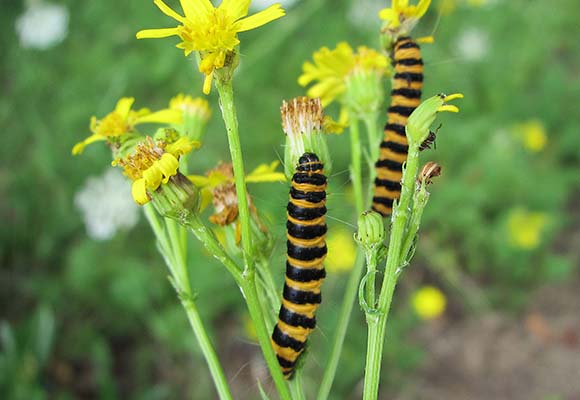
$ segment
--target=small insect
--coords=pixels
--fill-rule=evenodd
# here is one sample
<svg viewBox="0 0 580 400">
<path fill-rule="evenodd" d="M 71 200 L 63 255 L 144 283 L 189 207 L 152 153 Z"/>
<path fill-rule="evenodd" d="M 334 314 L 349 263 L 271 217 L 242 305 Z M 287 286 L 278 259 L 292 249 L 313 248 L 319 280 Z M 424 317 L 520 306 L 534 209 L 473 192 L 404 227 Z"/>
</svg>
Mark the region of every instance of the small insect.
<svg viewBox="0 0 580 400">
<path fill-rule="evenodd" d="M 425 182 L 425 186 L 426 185 L 432 184 L 432 179 L 441 175 L 442 169 L 440 165 L 432 161 L 429 161 L 424 165 L 419 174 L 417 181 L 419 185 L 422 185 L 422 182 Z"/>
<path fill-rule="evenodd" d="M 408 156 L 408 144 L 405 129 L 409 115 L 419 106 L 421 100 L 423 81 L 423 64 L 420 48 L 416 41 L 407 36 L 397 38 L 393 46 L 392 57 L 395 71 L 391 95 L 391 103 L 387 112 L 388 120 L 384 130 L 384 138 L 381 144 L 379 160 L 375 163 L 376 175 L 372 209 L 384 216 L 391 214 L 393 202 L 400 197 L 401 191 L 402 167 Z"/>
<path fill-rule="evenodd" d="M 442 126 L 442 124 L 440 124 L 436 129 L 435 131 L 430 131 L 428 136 L 419 147 L 419 151 L 423 151 L 429 149 L 431 149 L 431 145 L 435 150 L 436 148 L 436 137 L 439 131 Z"/>
<path fill-rule="evenodd" d="M 290 200 L 287 207 L 287 253 L 286 272 L 282 303 L 277 324 L 274 329 L 271 340 L 284 375 L 286 379 L 291 379 L 295 370 L 297 361 L 304 350 L 307 338 L 316 325 L 315 313 L 321 302 L 321 284 L 326 275 L 323 263 L 327 253 L 326 237 L 327 227 L 325 222 L 326 214 L 326 190 L 327 180 L 323 170 L 323 164 L 314 153 L 305 153 L 299 158 L 299 163 L 293 176 L 290 192 Z"/>
</svg>

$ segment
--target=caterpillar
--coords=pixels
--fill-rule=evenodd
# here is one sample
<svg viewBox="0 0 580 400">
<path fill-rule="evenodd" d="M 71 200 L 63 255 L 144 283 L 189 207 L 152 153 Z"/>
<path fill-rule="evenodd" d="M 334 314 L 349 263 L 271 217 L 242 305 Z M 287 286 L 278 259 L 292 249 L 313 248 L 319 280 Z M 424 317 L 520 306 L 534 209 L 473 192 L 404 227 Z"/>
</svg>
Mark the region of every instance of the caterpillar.
<svg viewBox="0 0 580 400">
<path fill-rule="evenodd" d="M 379 160 L 375 163 L 376 175 L 372 209 L 385 217 L 391 214 L 394 200 L 400 198 L 401 190 L 402 166 L 407 159 L 408 145 L 405 129 L 409 115 L 419 106 L 421 100 L 423 80 L 423 63 L 419 45 L 408 36 L 398 37 L 393 46 L 392 57 L 395 72 L 391 94 L 391 104 L 387 111 L 388 119 L 384 129 L 384 138 L 381 144 Z"/>
<path fill-rule="evenodd" d="M 304 350 L 307 338 L 316 325 L 315 312 L 321 302 L 320 286 L 326 274 L 323 264 L 327 251 L 325 238 L 327 227 L 325 222 L 326 208 L 326 186 L 327 180 L 323 170 L 323 165 L 318 156 L 312 153 L 305 153 L 301 156 L 292 180 L 289 202 L 287 208 L 287 253 L 286 272 L 282 303 L 277 324 L 274 328 L 271 340 L 283 373 L 286 379 L 291 379 L 298 359 Z"/>
</svg>

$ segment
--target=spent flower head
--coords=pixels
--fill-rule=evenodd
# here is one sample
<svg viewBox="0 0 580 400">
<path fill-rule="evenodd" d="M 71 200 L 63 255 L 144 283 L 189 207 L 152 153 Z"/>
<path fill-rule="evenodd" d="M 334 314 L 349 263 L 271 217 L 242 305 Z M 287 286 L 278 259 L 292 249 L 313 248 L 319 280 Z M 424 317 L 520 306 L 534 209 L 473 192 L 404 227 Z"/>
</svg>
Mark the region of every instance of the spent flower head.
<svg viewBox="0 0 580 400">
<path fill-rule="evenodd" d="M 309 88 L 307 93 L 310 98 L 320 98 L 324 107 L 336 100 L 344 104 L 347 100 L 357 104 L 362 103 L 363 108 L 369 108 L 378 107 L 382 98 L 382 88 L 380 82 L 381 78 L 389 71 L 389 62 L 387 57 L 372 49 L 362 46 L 358 48 L 356 54 L 348 43 L 340 42 L 335 49 L 323 47 L 313 54 L 313 62 L 308 61 L 303 64 L 303 73 L 298 79 L 298 83 L 302 86 L 307 86 L 312 83 L 316 83 Z"/>
<path fill-rule="evenodd" d="M 417 5 L 409 5 L 409 0 L 392 0 L 392 4 L 390 8 L 385 8 L 379 12 L 379 17 L 384 20 L 383 31 L 387 33 L 392 37 L 396 37 L 409 34 L 419 20 L 427 11 L 432 0 L 419 0 Z"/>
<path fill-rule="evenodd" d="M 281 108 L 282 127 L 286 135 L 285 156 L 285 169 L 286 177 L 291 178 L 298 163 L 299 159 L 304 153 L 309 152 L 315 153 L 319 157 L 323 163 L 328 174 L 331 169 L 331 161 L 330 156 L 323 131 L 324 117 L 322 104 L 320 98 L 312 99 L 305 97 L 297 97 L 287 102 L 283 101 Z"/>
<path fill-rule="evenodd" d="M 100 120 L 93 116 L 90 122 L 90 129 L 93 134 L 75 145 L 72 150 L 73 155 L 81 154 L 86 146 L 97 141 L 106 141 L 114 150 L 118 150 L 123 143 L 131 137 L 137 134 L 135 127 L 139 124 L 146 123 L 163 123 L 172 124 L 181 122 L 181 117 L 180 113 L 167 109 L 152 113 L 149 109 L 143 108 L 139 110 L 133 110 L 132 107 L 135 99 L 131 97 L 123 97 L 117 103 L 115 109 Z"/>
<path fill-rule="evenodd" d="M 206 77 L 203 87 L 203 92 L 209 95 L 214 72 L 226 66 L 231 66 L 235 67 L 236 49 L 240 42 L 237 36 L 238 33 L 254 29 L 282 17 L 285 13 L 280 4 L 275 4 L 253 15 L 247 17 L 251 0 L 223 0 L 218 7 L 214 7 L 209 0 L 180 0 L 181 7 L 184 15 L 177 13 L 161 0 L 154 0 L 154 2 L 163 13 L 179 22 L 178 26 L 173 28 L 151 29 L 139 31 L 136 35 L 138 39 L 149 38 L 163 38 L 171 36 L 177 36 L 182 40 L 176 47 L 182 49 L 187 57 L 192 52 L 198 52 L 201 60 L 199 69 Z"/>
<path fill-rule="evenodd" d="M 126 176 L 133 180 L 132 193 L 134 200 L 142 206 L 152 200 L 159 191 L 158 189 L 165 185 L 169 186 L 174 185 L 180 186 L 184 191 L 184 199 L 188 201 L 188 206 L 193 206 L 189 198 L 185 198 L 189 194 L 197 200 L 194 186 L 179 173 L 179 158 L 193 150 L 199 144 L 183 137 L 172 143 L 156 140 L 148 137 L 136 146 L 133 153 L 123 158 L 114 160 L 112 165 L 122 167 Z"/>
</svg>

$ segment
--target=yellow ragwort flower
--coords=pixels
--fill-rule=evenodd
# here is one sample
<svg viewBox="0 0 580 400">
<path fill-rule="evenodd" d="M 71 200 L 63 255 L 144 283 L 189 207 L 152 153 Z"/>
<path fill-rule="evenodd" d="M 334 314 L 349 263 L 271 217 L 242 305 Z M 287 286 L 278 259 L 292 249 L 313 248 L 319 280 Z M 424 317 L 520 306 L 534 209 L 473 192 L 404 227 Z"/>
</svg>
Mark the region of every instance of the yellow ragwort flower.
<svg viewBox="0 0 580 400">
<path fill-rule="evenodd" d="M 162 184 L 166 184 L 170 178 L 178 173 L 179 162 L 179 158 L 183 155 L 188 153 L 200 144 L 183 137 L 172 143 L 168 144 L 163 141 L 155 141 L 148 136 L 144 141 L 138 144 L 135 149 L 134 153 L 124 158 L 113 161 L 113 165 L 122 167 L 126 175 L 133 181 L 132 190 L 132 194 L 135 201 L 142 206 L 147 203 L 152 199 L 150 193 L 158 189 Z"/>
<path fill-rule="evenodd" d="M 149 109 L 143 108 L 138 111 L 131 109 L 135 99 L 131 97 L 123 97 L 118 101 L 114 110 L 103 118 L 98 120 L 94 115 L 91 119 L 90 128 L 92 135 L 75 145 L 72 150 L 73 155 L 81 154 L 86 146 L 97 141 L 114 140 L 118 140 L 124 135 L 134 133 L 135 126 L 142 123 L 178 123 L 181 119 L 181 114 L 167 109 L 152 113 Z"/>
<path fill-rule="evenodd" d="M 308 61 L 303 64 L 303 73 L 298 79 L 298 83 L 302 86 L 306 86 L 313 82 L 317 82 L 306 92 L 310 98 L 320 98 L 324 107 L 331 103 L 336 99 L 340 99 L 346 90 L 346 80 L 350 75 L 359 71 L 374 71 L 381 76 L 388 72 L 389 64 L 387 57 L 372 49 L 362 46 L 357 49 L 356 54 L 347 42 L 340 42 L 335 49 L 332 50 L 324 46 L 313 54 L 313 63 Z"/>
<path fill-rule="evenodd" d="M 154 2 L 163 13 L 179 22 L 178 26 L 174 28 L 152 29 L 139 31 L 136 35 L 138 39 L 149 38 L 163 38 L 171 36 L 178 36 L 182 41 L 176 47 L 182 49 L 187 57 L 193 51 L 200 51 L 201 61 L 199 69 L 206 77 L 203 88 L 204 94 L 209 94 L 213 77 L 214 71 L 223 67 L 226 62 L 226 56 L 232 54 L 235 47 L 239 44 L 238 33 L 254 29 L 286 15 L 280 4 L 275 4 L 262 11 L 246 18 L 251 0 L 223 0 L 216 9 L 209 0 L 179 0 L 184 16 L 177 13 L 161 0 L 154 0 Z"/>
<path fill-rule="evenodd" d="M 534 250 L 540 243 L 542 233 L 548 222 L 546 214 L 538 212 L 531 212 L 521 208 L 516 208 L 510 212 L 508 219 L 508 228 L 510 241 L 512 246 L 527 250 Z"/>
<path fill-rule="evenodd" d="M 418 5 L 409 5 L 409 0 L 392 0 L 392 4 L 391 8 L 385 8 L 379 12 L 379 17 L 386 22 L 385 28 L 391 30 L 395 30 L 407 33 L 413 28 L 418 21 L 427 11 L 432 0 L 419 0 Z"/>
<path fill-rule="evenodd" d="M 211 116 L 211 110 L 208 101 L 200 97 L 194 98 L 188 95 L 185 95 L 180 93 L 171 99 L 169 103 L 169 108 L 173 110 L 178 110 L 182 112 L 184 116 L 192 116 L 198 118 L 201 122 L 207 123 Z"/>
<path fill-rule="evenodd" d="M 418 290 L 413 294 L 412 301 L 413 309 L 420 318 L 426 320 L 434 319 L 442 315 L 446 308 L 447 300 L 445 296 L 438 288 L 431 286 L 424 286 Z"/>
<path fill-rule="evenodd" d="M 352 233 L 344 229 L 333 229 L 327 237 L 327 241 L 328 253 L 325 262 L 326 269 L 330 272 L 348 272 L 353 268 L 356 256 L 356 246 L 354 242 Z"/>
<path fill-rule="evenodd" d="M 515 131 L 517 135 L 522 141 L 524 146 L 528 151 L 536 153 L 542 151 L 545 147 L 547 143 L 547 136 L 544 124 L 538 120 L 531 120 L 515 126 Z"/>
</svg>

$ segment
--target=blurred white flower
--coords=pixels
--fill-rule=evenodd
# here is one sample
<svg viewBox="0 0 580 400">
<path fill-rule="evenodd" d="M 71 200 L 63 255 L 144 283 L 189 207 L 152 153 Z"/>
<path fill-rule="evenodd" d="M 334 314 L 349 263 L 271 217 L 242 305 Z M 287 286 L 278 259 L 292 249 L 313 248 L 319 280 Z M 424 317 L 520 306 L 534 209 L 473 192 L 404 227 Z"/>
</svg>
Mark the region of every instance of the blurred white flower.
<svg viewBox="0 0 580 400">
<path fill-rule="evenodd" d="M 352 2 L 348 12 L 347 18 L 352 25 L 358 27 L 359 29 L 379 31 L 382 22 L 378 17 L 379 11 L 389 6 L 385 0 L 360 0 Z"/>
<path fill-rule="evenodd" d="M 489 51 L 489 38 L 487 33 L 478 28 L 472 27 L 474 28 L 469 28 L 462 32 L 459 36 L 456 43 L 456 50 L 458 54 L 463 60 L 475 62 L 481 60 L 486 57 Z"/>
<path fill-rule="evenodd" d="M 74 201 L 76 206 L 82 213 L 88 236 L 96 240 L 107 240 L 112 238 L 119 229 L 130 229 L 138 222 L 139 208 L 132 199 L 130 183 L 119 170 L 110 168 L 101 177 L 89 177 L 81 190 L 76 194 Z"/>
<path fill-rule="evenodd" d="M 15 25 L 21 46 L 25 48 L 31 48 L 44 50 L 54 46 L 63 41 L 66 37 L 68 32 L 69 12 L 65 6 L 56 4 L 34 1 L 29 4 L 25 12 L 17 18 Z"/>
<path fill-rule="evenodd" d="M 250 5 L 250 9 L 254 11 L 257 11 L 262 10 L 274 4 L 280 3 L 285 9 L 287 9 L 296 3 L 297 3 L 298 0 L 253 0 Z"/>
</svg>

